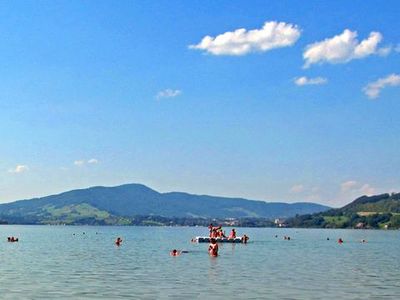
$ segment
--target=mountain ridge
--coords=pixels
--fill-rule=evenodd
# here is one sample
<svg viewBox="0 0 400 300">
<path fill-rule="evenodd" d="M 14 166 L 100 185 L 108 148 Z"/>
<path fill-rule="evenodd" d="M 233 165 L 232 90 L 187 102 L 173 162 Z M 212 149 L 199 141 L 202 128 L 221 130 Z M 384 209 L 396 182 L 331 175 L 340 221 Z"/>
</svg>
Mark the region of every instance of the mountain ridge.
<svg viewBox="0 0 400 300">
<path fill-rule="evenodd" d="M 400 228 L 400 193 L 386 193 L 372 196 L 362 196 L 340 208 L 332 209 L 322 212 L 289 218 L 286 222 L 288 227 L 335 228 L 368 228 L 372 229 L 393 228 L 393 229 Z"/>
<path fill-rule="evenodd" d="M 92 218 L 99 219 L 101 215 L 106 219 L 130 218 L 139 215 L 155 215 L 165 217 L 234 218 L 253 217 L 272 218 L 283 218 L 293 216 L 297 214 L 317 212 L 330 209 L 326 206 L 313 203 L 301 202 L 297 203 L 269 202 L 258 200 L 250 200 L 243 198 L 235 198 L 205 195 L 199 195 L 180 192 L 173 192 L 161 193 L 142 184 L 130 183 L 112 187 L 96 186 L 83 189 L 77 189 L 43 197 L 20 200 L 8 203 L 0 204 L 0 219 L 22 222 L 24 219 L 36 223 L 56 222 L 62 220 L 74 223 L 70 215 L 80 218 Z"/>
</svg>

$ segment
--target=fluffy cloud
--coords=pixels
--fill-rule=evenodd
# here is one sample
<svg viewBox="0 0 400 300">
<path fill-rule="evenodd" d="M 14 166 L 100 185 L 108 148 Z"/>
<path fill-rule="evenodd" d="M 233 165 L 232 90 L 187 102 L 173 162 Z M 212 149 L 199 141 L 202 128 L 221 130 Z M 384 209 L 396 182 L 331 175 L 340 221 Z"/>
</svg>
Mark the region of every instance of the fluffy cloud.
<svg viewBox="0 0 400 300">
<path fill-rule="evenodd" d="M 351 190 L 355 188 L 356 188 L 357 184 L 358 185 L 357 181 L 351 180 L 349 181 L 343 182 L 341 185 L 341 190 L 342 192 L 346 192 Z"/>
<path fill-rule="evenodd" d="M 295 194 L 300 193 L 304 191 L 304 186 L 302 184 L 299 184 L 292 186 L 290 190 L 290 193 L 294 193 Z"/>
<path fill-rule="evenodd" d="M 73 164 L 76 166 L 81 166 L 85 164 L 85 161 L 81 160 L 76 160 L 76 162 L 75 160 Z"/>
<path fill-rule="evenodd" d="M 376 191 L 374 187 L 373 187 L 369 184 L 362 184 L 358 182 L 353 180 L 348 180 L 350 181 L 343 182 L 341 185 L 341 189 L 342 193 L 355 193 L 369 196 L 374 194 Z"/>
<path fill-rule="evenodd" d="M 17 165 L 16 167 L 8 170 L 9 173 L 21 173 L 25 172 L 29 170 L 29 167 L 26 165 Z"/>
<path fill-rule="evenodd" d="M 276 48 L 291 46 L 297 41 L 301 34 L 299 29 L 296 25 L 280 22 L 271 21 L 269 22 L 265 22 L 264 26 L 260 29 L 247 30 L 243 27 L 232 32 L 226 32 L 215 37 L 205 36 L 199 44 L 189 46 L 190 49 L 202 50 L 213 55 L 229 55 L 238 56 L 247 54 L 253 52 L 264 52 Z"/>
<path fill-rule="evenodd" d="M 86 161 L 84 160 L 78 160 L 74 161 L 74 165 L 79 167 L 84 165 L 87 164 L 96 164 L 100 162 L 97 159 L 93 158 L 90 159 Z"/>
<path fill-rule="evenodd" d="M 166 98 L 171 98 L 176 97 L 182 94 L 182 92 L 181 90 L 165 89 L 165 90 L 158 92 L 157 96 L 156 97 L 157 99 Z"/>
<path fill-rule="evenodd" d="M 97 159 L 93 158 L 91 159 L 90 159 L 86 162 L 89 164 L 97 164 L 99 161 Z"/>
<path fill-rule="evenodd" d="M 375 194 L 375 188 L 374 188 L 368 184 L 365 184 L 361 186 L 359 190 L 363 195 L 371 196 L 371 195 Z"/>
<path fill-rule="evenodd" d="M 363 89 L 364 93 L 371 99 L 377 98 L 379 95 L 382 89 L 388 86 L 400 86 L 400 75 L 395 74 L 391 74 L 384 78 L 381 78 L 375 81 L 370 83 L 366 86 Z"/>
<path fill-rule="evenodd" d="M 363 40 L 360 43 L 357 39 L 357 32 L 346 29 L 341 34 L 325 40 L 308 45 L 303 53 L 303 57 L 305 61 L 304 67 L 306 68 L 313 64 L 320 63 L 345 63 L 355 59 L 360 59 L 373 54 L 386 55 L 390 52 L 390 47 L 378 48 L 378 44 L 383 40 L 382 34 L 378 32 L 371 32 L 368 38 Z"/>
<path fill-rule="evenodd" d="M 322 77 L 308 78 L 304 76 L 296 78 L 295 77 L 294 83 L 299 86 L 310 85 L 319 85 L 327 83 L 328 80 L 327 79 Z"/>
</svg>

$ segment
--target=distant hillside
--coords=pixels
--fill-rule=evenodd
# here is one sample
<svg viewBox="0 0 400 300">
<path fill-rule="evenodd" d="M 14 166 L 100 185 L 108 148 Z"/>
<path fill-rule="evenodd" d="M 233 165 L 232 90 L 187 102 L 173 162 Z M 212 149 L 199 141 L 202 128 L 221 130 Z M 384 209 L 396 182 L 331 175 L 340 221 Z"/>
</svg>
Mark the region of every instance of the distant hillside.
<svg viewBox="0 0 400 300">
<path fill-rule="evenodd" d="M 291 227 L 306 227 L 329 228 L 372 228 L 376 229 L 383 228 L 391 228 L 395 229 L 400 228 L 400 193 L 396 194 L 385 194 L 373 196 L 363 196 L 355 200 L 349 204 L 339 209 L 332 209 L 324 212 L 312 214 L 301 215 L 287 220 L 287 225 Z"/>
<path fill-rule="evenodd" d="M 131 224 L 133 216 L 145 216 L 209 218 L 237 218 L 250 217 L 255 218 L 259 217 L 272 219 L 277 218 L 285 218 L 300 214 L 314 213 L 330 209 L 325 206 L 312 203 L 296 203 L 292 204 L 282 203 L 267 203 L 263 201 L 255 201 L 238 198 L 229 198 L 190 194 L 177 192 L 167 193 L 160 193 L 140 184 L 128 184 L 114 187 L 94 187 L 86 189 L 75 190 L 55 195 L 34 199 L 17 201 L 0 205 L 0 220 L 11 223 L 56 224 L 62 223 L 69 224 Z"/>
</svg>

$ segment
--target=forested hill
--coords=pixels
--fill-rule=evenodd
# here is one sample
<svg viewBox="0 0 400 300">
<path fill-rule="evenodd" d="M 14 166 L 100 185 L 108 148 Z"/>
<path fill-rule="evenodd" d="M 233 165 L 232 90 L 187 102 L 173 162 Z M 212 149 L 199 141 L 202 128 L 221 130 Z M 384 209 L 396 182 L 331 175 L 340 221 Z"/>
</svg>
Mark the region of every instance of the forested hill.
<svg viewBox="0 0 400 300">
<path fill-rule="evenodd" d="M 71 191 L 46 197 L 19 201 L 0 205 L 0 220 L 11 223 L 56 224 L 62 223 L 67 224 L 131 224 L 133 216 L 145 216 L 209 218 L 237 218 L 250 217 L 255 218 L 259 217 L 272 219 L 277 218 L 285 218 L 300 214 L 314 213 L 330 209 L 325 206 L 312 203 L 295 203 L 291 204 L 274 202 L 255 201 L 238 198 L 229 198 L 201 195 L 194 195 L 180 192 L 160 193 L 146 186 L 139 184 L 128 184 L 114 187 L 95 187 Z"/>
<path fill-rule="evenodd" d="M 338 228 L 372 228 L 376 229 L 385 228 L 390 228 L 395 229 L 400 228 L 400 193 L 384 194 L 372 196 L 363 196 L 343 207 L 338 209 L 333 209 L 319 213 L 302 215 L 290 218 L 286 221 L 287 226 L 294 227 Z"/>
</svg>

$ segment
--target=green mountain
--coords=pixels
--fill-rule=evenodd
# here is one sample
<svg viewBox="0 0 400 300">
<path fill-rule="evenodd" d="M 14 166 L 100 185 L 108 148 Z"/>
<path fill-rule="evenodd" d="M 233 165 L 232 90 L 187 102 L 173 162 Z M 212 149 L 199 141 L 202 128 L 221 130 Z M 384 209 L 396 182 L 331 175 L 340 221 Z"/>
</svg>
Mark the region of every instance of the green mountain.
<svg viewBox="0 0 400 300">
<path fill-rule="evenodd" d="M 0 220 L 12 223 L 51 224 L 135 224 L 134 219 L 140 216 L 157 216 L 170 218 L 174 217 L 183 218 L 244 218 L 248 217 L 255 218 L 286 218 L 294 215 L 324 211 L 330 208 L 322 205 L 311 203 L 296 203 L 292 204 L 282 203 L 269 203 L 262 201 L 255 201 L 238 198 L 228 198 L 203 195 L 194 195 L 180 192 L 160 193 L 140 184 L 129 184 L 113 187 L 94 187 L 86 189 L 74 190 L 56 195 L 33 199 L 13 202 L 0 205 Z"/>
<path fill-rule="evenodd" d="M 395 229 L 400 228 L 400 193 L 395 194 L 384 194 L 373 196 L 363 196 L 355 200 L 349 204 L 341 208 L 328 210 L 327 211 L 313 214 L 299 215 L 288 219 L 286 222 L 288 227 L 304 227 L 327 228 L 372 228 L 376 229 L 383 228 L 390 228 Z"/>
</svg>

